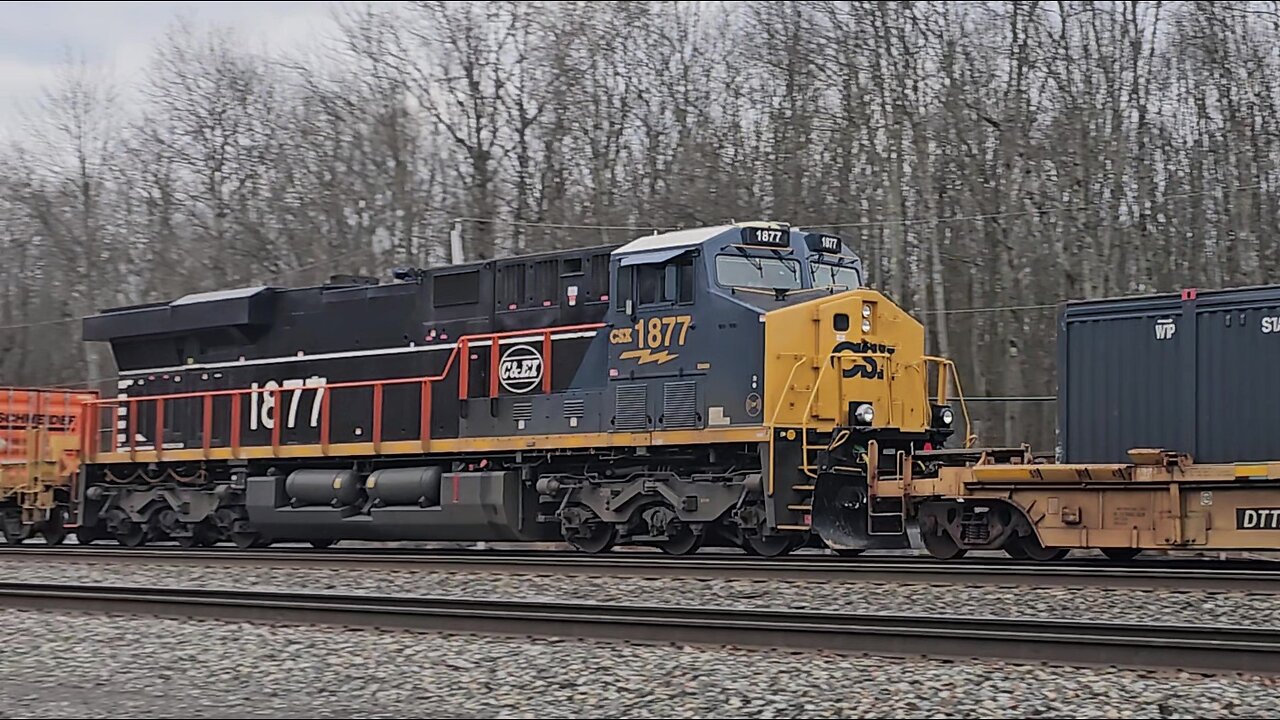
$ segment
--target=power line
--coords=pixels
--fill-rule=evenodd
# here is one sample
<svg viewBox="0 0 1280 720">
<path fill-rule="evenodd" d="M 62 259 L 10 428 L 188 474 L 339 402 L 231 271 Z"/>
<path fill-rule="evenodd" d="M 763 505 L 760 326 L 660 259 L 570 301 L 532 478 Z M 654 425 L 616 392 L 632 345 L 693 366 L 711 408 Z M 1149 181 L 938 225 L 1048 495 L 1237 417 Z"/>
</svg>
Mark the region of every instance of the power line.
<svg viewBox="0 0 1280 720">
<path fill-rule="evenodd" d="M 1059 304 L 1038 304 L 1032 305 L 990 306 L 985 307 L 963 308 L 940 310 L 921 310 L 914 314 L 922 315 L 936 315 L 941 314 L 945 315 L 958 314 L 1034 310 L 1051 309 L 1056 309 Z"/>
<path fill-rule="evenodd" d="M 929 218 L 906 218 L 902 219 L 843 223 L 811 223 L 805 226 L 820 228 L 844 228 L 875 227 L 970 221 L 1045 214 L 1049 213 L 1087 210 L 1116 203 L 1119 200 L 1106 200 L 1086 204 L 1071 206 L 1056 206 L 1026 210 L 956 216 L 940 216 Z M 1217 188 L 1209 190 L 1164 194 L 1158 199 L 1183 198 L 1215 194 L 1219 192 L 1230 193 L 1262 189 L 1266 185 L 1260 184 L 1237 186 L 1233 188 Z"/>
<path fill-rule="evenodd" d="M 538 227 L 558 229 L 614 230 L 665 231 L 682 229 L 680 226 L 636 226 L 614 225 L 573 224 L 509 220 L 497 218 L 456 217 L 453 222 L 469 222 L 481 224 L 504 224 L 525 227 Z"/>
<path fill-rule="evenodd" d="M 28 323 L 24 323 L 0 326 L 0 330 L 4 330 L 26 328 L 55 325 L 67 324 L 79 321 L 79 318 L 64 318 L 64 319 L 37 321 Z"/>
</svg>

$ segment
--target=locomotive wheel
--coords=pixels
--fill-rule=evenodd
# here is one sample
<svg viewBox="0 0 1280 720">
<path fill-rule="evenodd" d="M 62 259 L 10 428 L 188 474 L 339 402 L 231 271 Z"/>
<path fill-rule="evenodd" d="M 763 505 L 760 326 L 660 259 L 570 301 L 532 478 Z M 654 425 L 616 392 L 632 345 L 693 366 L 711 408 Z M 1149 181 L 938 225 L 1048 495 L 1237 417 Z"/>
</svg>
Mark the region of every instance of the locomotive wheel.
<svg viewBox="0 0 1280 720">
<path fill-rule="evenodd" d="M 199 543 L 198 539 L 193 535 L 187 536 L 176 536 L 174 539 L 181 548 L 195 548 Z"/>
<path fill-rule="evenodd" d="M 78 545 L 90 545 L 98 540 L 103 539 L 103 535 L 99 532 L 96 526 L 85 525 L 81 525 L 76 528 L 75 533 Z"/>
<path fill-rule="evenodd" d="M 146 527 L 140 523 L 127 522 L 123 529 L 116 531 L 115 536 L 118 544 L 127 547 L 139 547 L 145 544 L 146 538 Z"/>
<path fill-rule="evenodd" d="M 860 556 L 866 549 L 861 548 L 831 548 L 838 556 L 849 558 Z"/>
<path fill-rule="evenodd" d="M 322 549 L 333 546 L 337 541 L 333 539 L 315 539 L 308 542 L 313 548 Z"/>
<path fill-rule="evenodd" d="M 1104 548 L 1100 550 L 1107 558 L 1116 561 L 1128 561 L 1137 557 L 1143 551 L 1138 548 Z"/>
<path fill-rule="evenodd" d="M 926 550 L 936 559 L 945 560 L 959 559 L 967 555 L 967 549 L 961 548 L 945 530 L 941 528 L 928 529 L 922 527 L 920 533 Z"/>
<path fill-rule="evenodd" d="M 658 543 L 658 547 L 668 554 L 673 555 L 687 555 L 695 553 L 702 546 L 704 537 L 702 533 L 697 533 L 682 523 L 673 523 L 668 530 L 668 540 Z M 671 532 L 672 527 L 676 530 Z"/>
<path fill-rule="evenodd" d="M 793 538 L 783 535 L 776 535 L 764 536 L 754 533 L 746 536 L 744 548 L 748 554 L 770 558 L 789 554 L 794 548 Z"/>
<path fill-rule="evenodd" d="M 258 532 L 232 532 L 229 537 L 238 549 L 248 549 L 256 547 L 264 547 L 267 543 Z"/>
<path fill-rule="evenodd" d="M 579 550 L 587 553 L 594 554 L 606 552 L 612 549 L 616 541 L 617 533 L 614 524 L 598 521 L 585 526 L 588 530 L 567 539 L 567 542 Z"/>
</svg>

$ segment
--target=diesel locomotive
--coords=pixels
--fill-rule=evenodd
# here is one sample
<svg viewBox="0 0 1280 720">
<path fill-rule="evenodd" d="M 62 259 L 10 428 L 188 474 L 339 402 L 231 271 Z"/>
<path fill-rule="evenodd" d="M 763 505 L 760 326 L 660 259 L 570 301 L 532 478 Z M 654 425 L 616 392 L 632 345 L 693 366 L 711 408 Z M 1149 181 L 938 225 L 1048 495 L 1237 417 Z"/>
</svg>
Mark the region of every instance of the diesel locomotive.
<svg viewBox="0 0 1280 720">
<path fill-rule="evenodd" d="M 865 286 L 862 262 L 838 237 L 770 221 L 719 225 L 640 237 L 626 243 L 430 268 L 397 268 L 388 279 L 336 275 L 323 285 L 297 288 L 257 286 L 190 295 L 166 302 L 110 309 L 83 319 L 84 340 L 109 343 L 120 372 L 117 395 L 88 402 L 85 457 L 74 499 L 80 542 L 113 538 L 127 547 L 167 540 L 190 546 L 230 541 L 243 548 L 290 540 L 325 546 L 340 540 L 562 541 L 590 553 L 621 544 L 654 546 L 672 554 L 690 554 L 706 543 L 772 557 L 809 544 L 846 552 L 910 546 L 903 497 L 877 496 L 867 479 L 901 475 L 914 452 L 939 449 L 956 434 L 957 410 L 948 399 L 949 362 L 926 355 L 923 326 L 882 294 Z"/>
</svg>

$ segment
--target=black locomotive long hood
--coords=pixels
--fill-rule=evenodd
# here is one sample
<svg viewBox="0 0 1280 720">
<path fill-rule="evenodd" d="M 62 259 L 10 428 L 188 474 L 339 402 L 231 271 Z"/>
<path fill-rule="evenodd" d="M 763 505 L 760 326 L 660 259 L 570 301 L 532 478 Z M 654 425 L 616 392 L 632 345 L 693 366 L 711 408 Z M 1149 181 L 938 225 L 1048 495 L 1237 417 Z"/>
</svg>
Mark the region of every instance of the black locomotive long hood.
<svg viewBox="0 0 1280 720">
<path fill-rule="evenodd" d="M 273 314 L 275 292 L 273 288 L 262 286 L 188 295 L 171 302 L 111 309 L 83 319 L 83 340 L 88 341 L 112 341 L 127 338 L 163 335 L 195 331 L 210 328 L 243 328 L 269 325 Z"/>
</svg>

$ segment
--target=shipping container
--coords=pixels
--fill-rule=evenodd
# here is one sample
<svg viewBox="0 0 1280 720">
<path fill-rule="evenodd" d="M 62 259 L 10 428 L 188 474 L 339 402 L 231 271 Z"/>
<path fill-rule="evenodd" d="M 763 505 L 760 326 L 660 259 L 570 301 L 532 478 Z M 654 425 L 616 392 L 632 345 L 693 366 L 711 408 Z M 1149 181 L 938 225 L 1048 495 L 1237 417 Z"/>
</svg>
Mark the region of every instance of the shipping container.
<svg viewBox="0 0 1280 720">
<path fill-rule="evenodd" d="M 1127 462 L 1130 448 L 1161 448 L 1189 454 L 1199 463 L 1280 460 L 1280 285 L 1208 291 L 1187 290 L 1177 293 L 1067 303 L 1060 312 L 1058 332 L 1058 452 L 1061 462 Z"/>
</svg>

